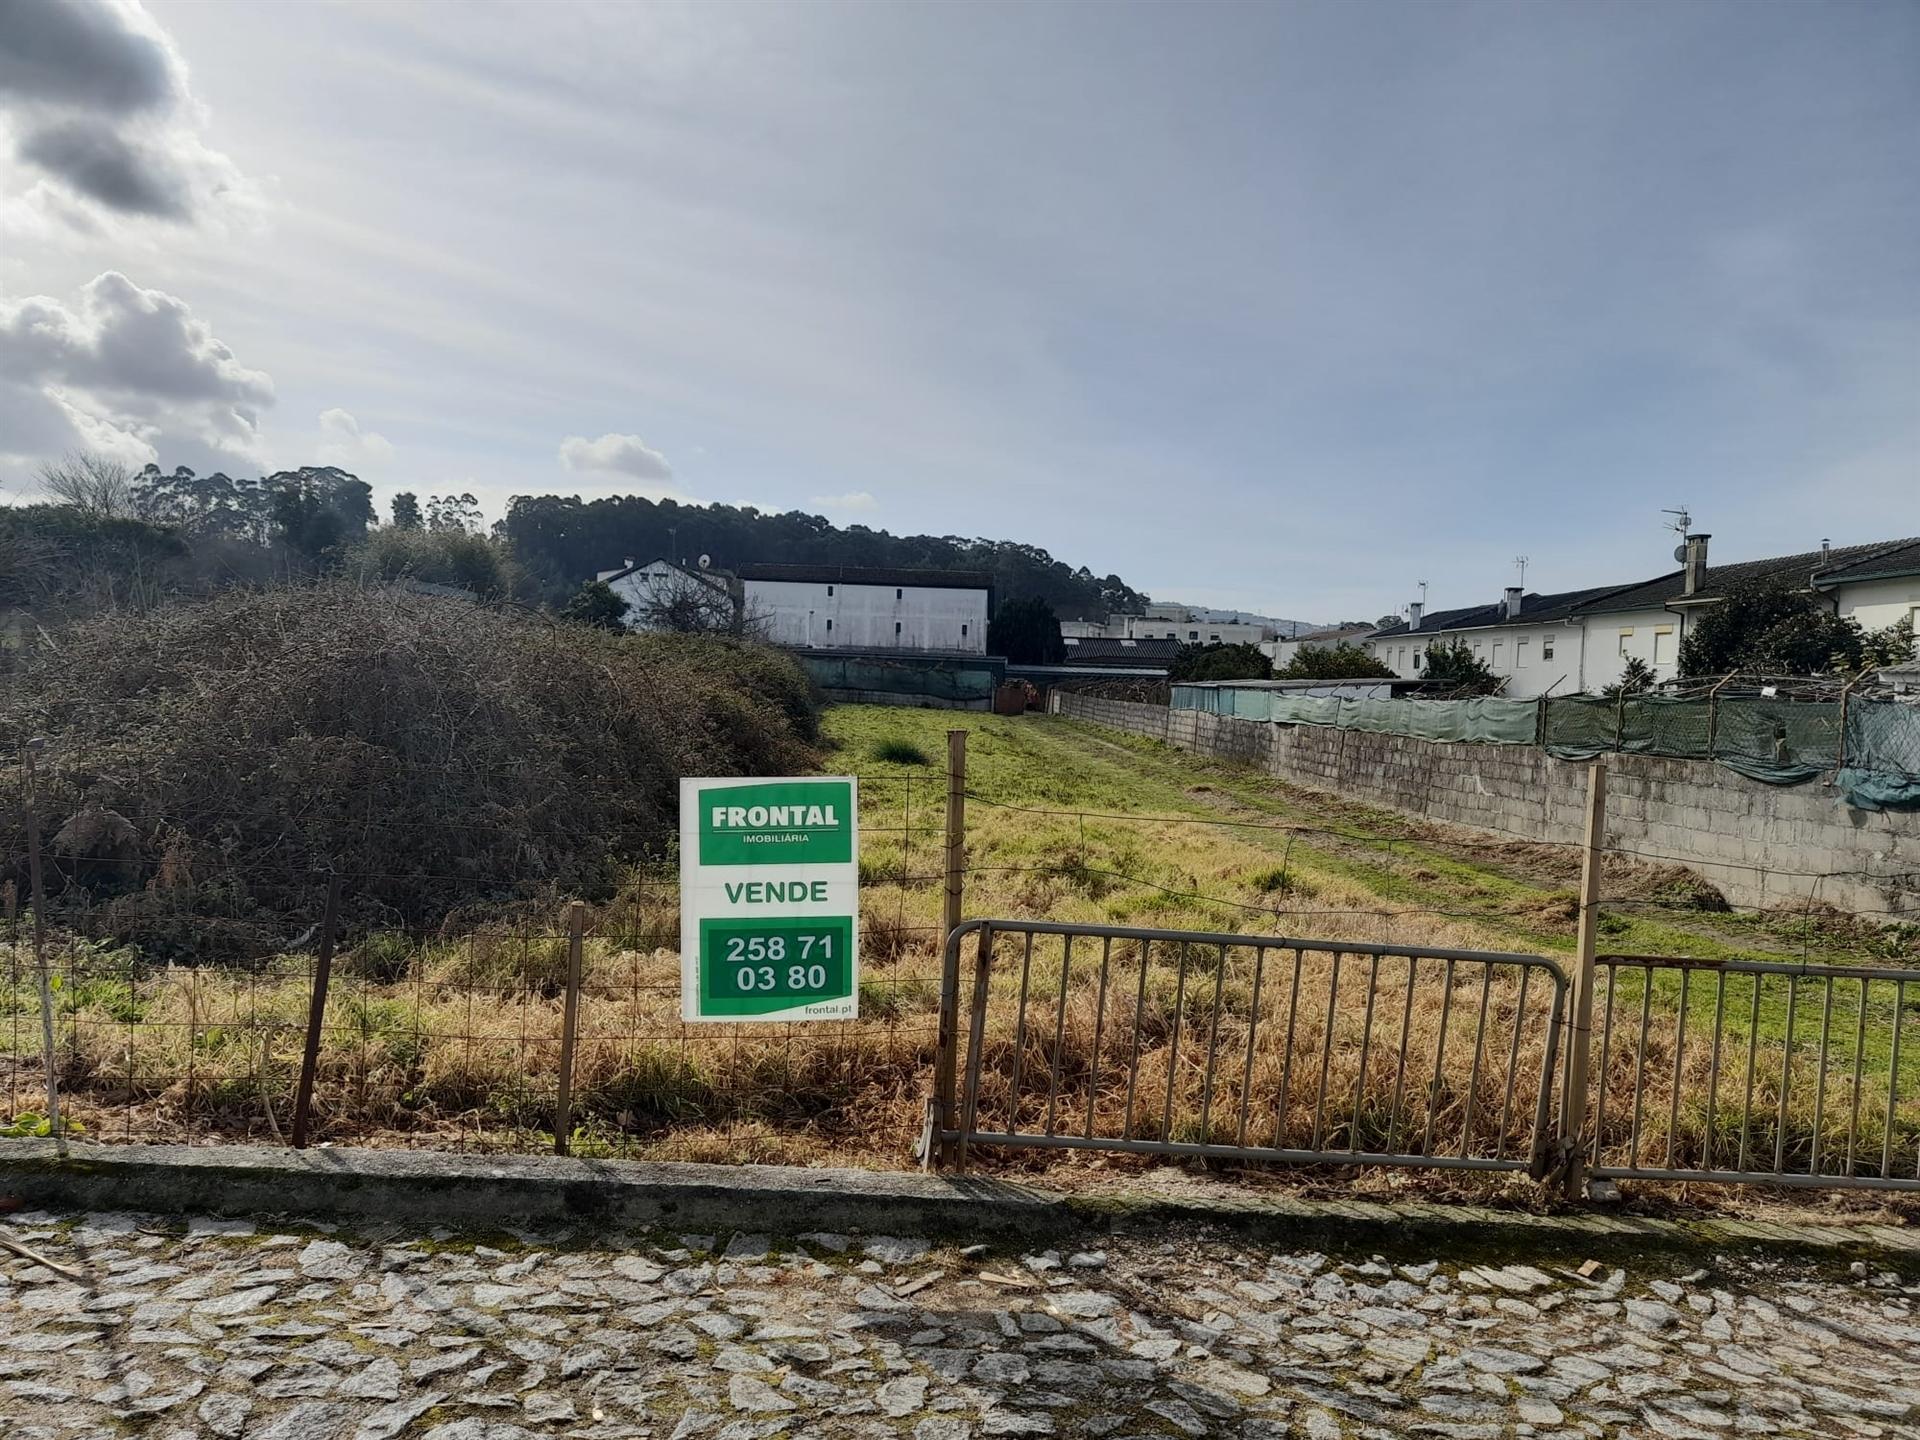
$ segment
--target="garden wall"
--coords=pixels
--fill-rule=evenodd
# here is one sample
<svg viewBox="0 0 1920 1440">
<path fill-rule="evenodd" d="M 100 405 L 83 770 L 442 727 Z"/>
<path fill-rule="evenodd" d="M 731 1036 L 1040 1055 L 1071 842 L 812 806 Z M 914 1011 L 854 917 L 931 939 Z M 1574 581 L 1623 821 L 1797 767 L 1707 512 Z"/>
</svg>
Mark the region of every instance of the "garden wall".
<svg viewBox="0 0 1920 1440">
<path fill-rule="evenodd" d="M 1820 780 L 1790 787 L 1752 780 L 1714 762 L 1618 753 L 1609 755 L 1607 840 L 1610 846 L 1687 865 L 1712 882 L 1737 906 L 1756 906 L 1815 900 L 1882 919 L 1920 918 L 1920 812 L 1854 810 Z M 1578 844 L 1583 831 L 1587 765 L 1556 759 L 1534 746 L 1449 743 L 1328 726 L 1284 725 L 1056 691 L 1055 713 L 1156 739 L 1189 751 L 1262 768 L 1283 780 L 1413 815 L 1523 840 Z"/>
</svg>

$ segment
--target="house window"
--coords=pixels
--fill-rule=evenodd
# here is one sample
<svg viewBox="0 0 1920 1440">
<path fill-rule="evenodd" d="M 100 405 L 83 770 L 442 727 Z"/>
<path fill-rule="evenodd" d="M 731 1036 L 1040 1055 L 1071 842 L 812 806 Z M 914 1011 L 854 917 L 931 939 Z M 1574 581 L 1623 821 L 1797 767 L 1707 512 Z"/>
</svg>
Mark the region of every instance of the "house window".
<svg viewBox="0 0 1920 1440">
<path fill-rule="evenodd" d="M 1624 628 L 1619 631 L 1617 652 L 1620 657 L 1626 657 L 1629 652 L 1629 642 L 1634 633 L 1633 628 Z"/>
<path fill-rule="evenodd" d="M 963 638 L 967 637 L 969 630 L 968 624 L 963 622 L 961 629 L 961 635 Z"/>
<path fill-rule="evenodd" d="M 1197 640 L 1199 635 L 1198 630 L 1188 631 L 1190 640 Z"/>
<path fill-rule="evenodd" d="M 835 592 L 833 584 L 828 584 L 826 588 L 826 593 L 829 598 L 833 597 Z"/>
<path fill-rule="evenodd" d="M 1525 638 L 1520 638 L 1515 640 L 1514 657 L 1514 664 L 1516 669 L 1527 668 L 1529 659 L 1529 640 Z"/>
<path fill-rule="evenodd" d="M 1209 636 L 1209 642 L 1218 642 L 1220 638 L 1219 633 L 1211 633 Z"/>
<path fill-rule="evenodd" d="M 1541 657 L 1543 661 L 1553 661 L 1555 653 L 1555 638 L 1551 636 L 1543 636 L 1542 641 Z"/>
<path fill-rule="evenodd" d="M 1397 664 L 1399 668 L 1405 668 L 1407 661 L 1407 651 L 1406 647 L 1399 647 L 1397 654 Z"/>
<path fill-rule="evenodd" d="M 1500 667 L 1502 660 L 1503 641 L 1496 640 L 1491 643 L 1491 657 L 1490 664 L 1496 670 Z"/>
<path fill-rule="evenodd" d="M 1477 639 L 1472 642 L 1472 648 L 1475 655 L 1478 655 L 1482 649 L 1482 641 Z"/>
<path fill-rule="evenodd" d="M 826 632 L 831 633 L 833 629 L 833 620 L 829 617 L 825 622 Z"/>
<path fill-rule="evenodd" d="M 898 621 L 895 622 L 894 631 L 895 635 L 898 636 L 902 633 L 902 623 Z"/>
<path fill-rule="evenodd" d="M 1417 672 L 1423 667 L 1424 651 L 1416 649 L 1413 655 L 1413 668 Z"/>
<path fill-rule="evenodd" d="M 1669 626 L 1655 628 L 1653 635 L 1653 662 L 1656 666 L 1671 663 L 1674 658 L 1673 628 Z"/>
<path fill-rule="evenodd" d="M 896 601 L 903 599 L 903 589 L 899 588 L 896 588 Z"/>
</svg>

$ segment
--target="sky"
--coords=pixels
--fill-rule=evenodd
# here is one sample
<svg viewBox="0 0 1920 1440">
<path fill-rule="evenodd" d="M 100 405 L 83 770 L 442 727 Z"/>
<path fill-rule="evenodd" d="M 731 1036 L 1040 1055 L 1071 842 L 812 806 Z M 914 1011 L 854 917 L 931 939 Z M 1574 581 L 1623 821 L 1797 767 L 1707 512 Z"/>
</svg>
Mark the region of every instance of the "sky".
<svg viewBox="0 0 1920 1440">
<path fill-rule="evenodd" d="M 0 0 L 0 496 L 28 500 L 39 463 L 73 447 L 230 474 L 338 463 L 390 495 L 472 492 L 495 519 L 513 494 L 644 494 L 806 511 L 895 531 L 1017 538 L 1163 597 L 1311 619 L 1383 616 L 1428 591 L 1434 609 L 1495 600 L 1525 554 L 1529 589 L 1623 583 L 1672 568 L 1662 509 L 1684 505 L 1728 560 L 1920 532 L 1920 3 L 1724 3 L 756 4 L 247 4 L 161 0 Z"/>
</svg>

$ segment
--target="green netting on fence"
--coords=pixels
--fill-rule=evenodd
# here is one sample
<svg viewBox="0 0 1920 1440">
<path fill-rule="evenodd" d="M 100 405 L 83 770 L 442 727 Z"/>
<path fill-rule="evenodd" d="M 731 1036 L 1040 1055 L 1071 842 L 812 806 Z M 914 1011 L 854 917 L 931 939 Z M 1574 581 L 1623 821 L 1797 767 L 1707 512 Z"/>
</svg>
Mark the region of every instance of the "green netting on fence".
<svg viewBox="0 0 1920 1440">
<path fill-rule="evenodd" d="M 1920 809 L 1920 706 L 1886 701 L 1856 699 L 1849 704 L 1846 720 L 1846 762 L 1835 781 L 1851 805 L 1867 810 Z"/>
<path fill-rule="evenodd" d="M 1724 699 L 1719 702 L 1712 758 L 1752 778 L 1779 784 L 1800 783 L 1835 768 L 1840 760 L 1839 706 L 1837 702 L 1792 703 L 1777 699 Z"/>
<path fill-rule="evenodd" d="M 1529 701 L 1486 698 L 1459 701 L 1360 699 L 1302 695 L 1256 687 L 1178 685 L 1172 691 L 1173 706 L 1230 717 L 1388 733 L 1435 741 L 1544 745 L 1558 759 L 1588 759 L 1615 751 L 1717 761 L 1750 778 L 1781 785 L 1802 783 L 1840 767 L 1835 782 L 1850 803 L 1862 809 L 1920 809 L 1920 706 L 1884 700 L 1850 700 L 1842 765 L 1840 703 L 1743 696 L 1714 700 L 1643 696 L 1622 700 L 1580 695 Z"/>
<path fill-rule="evenodd" d="M 1545 704 L 1544 739 L 1548 752 L 1563 759 L 1587 759 L 1615 749 L 1619 709 L 1615 702 L 1596 697 L 1574 696 L 1548 700 Z"/>
<path fill-rule="evenodd" d="M 1708 758 L 1711 735 L 1711 721 L 1707 706 L 1699 701 L 1657 697 L 1630 698 L 1620 705 L 1620 748 L 1630 752 L 1689 758 Z"/>
<path fill-rule="evenodd" d="M 1535 702 L 1485 698 L 1455 701 L 1423 701 L 1275 695 L 1270 718 L 1283 723 L 1329 726 L 1447 742 L 1529 744 L 1537 739 L 1538 711 Z"/>
<path fill-rule="evenodd" d="M 812 678 L 822 689 L 872 692 L 965 701 L 992 700 L 997 674 L 992 667 L 944 664 L 935 659 L 893 661 L 860 657 L 812 655 L 801 652 L 796 656 Z"/>
</svg>

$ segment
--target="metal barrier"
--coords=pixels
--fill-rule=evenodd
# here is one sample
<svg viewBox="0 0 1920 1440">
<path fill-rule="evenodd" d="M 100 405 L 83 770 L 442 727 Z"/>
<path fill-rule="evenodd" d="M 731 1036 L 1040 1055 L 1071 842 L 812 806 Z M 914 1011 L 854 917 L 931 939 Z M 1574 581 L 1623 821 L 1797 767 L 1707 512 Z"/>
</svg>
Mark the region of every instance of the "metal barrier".
<svg viewBox="0 0 1920 1440">
<path fill-rule="evenodd" d="M 1600 1177 L 1707 1181 L 1829 1188 L 1920 1189 L 1920 970 L 1616 955 L 1596 957 L 1606 980 L 1599 994 L 1589 1173 Z"/>
<path fill-rule="evenodd" d="M 947 946 L 929 1155 L 963 1168 L 969 1145 L 1113 1151 L 1254 1161 L 1414 1166 L 1545 1174 L 1555 1155 L 1550 1106 L 1567 991 L 1566 977 L 1553 962 L 1531 955 L 1019 920 L 972 920 L 952 930 Z M 970 997 L 960 1006 L 962 946 L 976 941 Z"/>
</svg>

